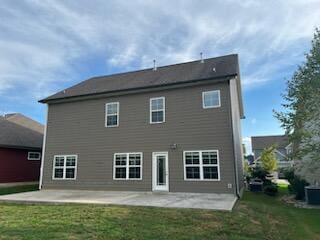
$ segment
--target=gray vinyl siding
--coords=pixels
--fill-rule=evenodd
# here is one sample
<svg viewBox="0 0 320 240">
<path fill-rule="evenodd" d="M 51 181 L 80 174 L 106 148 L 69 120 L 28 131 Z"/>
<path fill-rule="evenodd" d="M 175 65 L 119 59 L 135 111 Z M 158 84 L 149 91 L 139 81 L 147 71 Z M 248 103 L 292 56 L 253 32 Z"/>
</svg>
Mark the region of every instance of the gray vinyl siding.
<svg viewBox="0 0 320 240">
<path fill-rule="evenodd" d="M 152 191 L 152 152 L 167 151 L 169 164 L 169 192 L 198 192 L 235 193 L 234 185 L 235 179 L 232 134 L 232 126 L 230 116 L 230 92 L 228 82 L 218 83 L 144 93 L 139 93 L 115 97 L 95 99 L 55 104 L 49 104 L 48 109 L 47 138 L 44 158 L 43 179 L 43 189 L 81 189 L 104 190 Z M 219 150 L 221 181 L 184 181 L 183 151 L 190 150 L 212 150 Z M 142 180 L 113 180 L 113 155 L 120 152 L 143 152 L 143 169 Z M 77 180 L 52 180 L 53 166 L 53 157 L 60 154 L 78 154 Z M 166 105 L 166 122 L 159 124 L 149 124 L 149 99 L 153 97 L 165 97 Z M 105 128 L 105 105 L 109 102 L 120 102 L 119 127 Z M 221 90 L 221 108 L 202 109 L 202 92 L 206 90 Z M 172 143 L 177 143 L 177 149 L 169 148 Z M 233 189 L 227 189 L 228 183 L 232 183 Z"/>
</svg>

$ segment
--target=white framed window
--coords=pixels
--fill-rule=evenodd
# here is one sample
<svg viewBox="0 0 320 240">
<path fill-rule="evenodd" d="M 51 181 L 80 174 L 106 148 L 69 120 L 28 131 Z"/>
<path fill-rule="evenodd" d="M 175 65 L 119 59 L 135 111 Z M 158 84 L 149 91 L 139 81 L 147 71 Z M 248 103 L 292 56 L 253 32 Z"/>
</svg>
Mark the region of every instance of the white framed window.
<svg viewBox="0 0 320 240">
<path fill-rule="evenodd" d="M 203 107 L 204 109 L 209 108 L 216 108 L 221 106 L 220 95 L 220 90 L 214 90 L 212 91 L 208 91 L 202 92 L 202 99 Z"/>
<path fill-rule="evenodd" d="M 40 160 L 41 158 L 41 153 L 39 152 L 28 152 L 28 158 L 26 159 L 31 160 Z"/>
<path fill-rule="evenodd" d="M 142 166 L 143 156 L 142 152 L 135 152 L 131 153 L 116 153 L 114 154 L 113 175 L 113 179 L 116 180 L 142 180 Z"/>
<path fill-rule="evenodd" d="M 106 103 L 105 112 L 106 115 L 105 124 L 106 127 L 118 127 L 119 125 L 119 102 L 112 102 L 110 103 Z"/>
<path fill-rule="evenodd" d="M 161 123 L 165 122 L 165 97 L 158 97 L 156 98 L 151 98 L 150 101 L 150 123 L 152 124 L 157 123 Z"/>
<path fill-rule="evenodd" d="M 74 180 L 76 179 L 77 169 L 77 155 L 56 155 L 54 156 L 53 167 L 53 177 L 51 177 L 55 180 L 63 179 L 64 180 Z"/>
<path fill-rule="evenodd" d="M 200 150 L 196 151 L 183 151 L 184 171 L 184 180 L 203 181 L 220 181 L 219 155 L 218 150 Z"/>
</svg>

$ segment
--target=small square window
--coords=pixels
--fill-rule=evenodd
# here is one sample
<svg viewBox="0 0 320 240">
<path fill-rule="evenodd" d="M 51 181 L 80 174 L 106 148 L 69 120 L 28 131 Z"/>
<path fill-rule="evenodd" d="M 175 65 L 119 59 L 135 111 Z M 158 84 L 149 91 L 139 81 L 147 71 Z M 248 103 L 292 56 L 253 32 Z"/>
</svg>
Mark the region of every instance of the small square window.
<svg viewBox="0 0 320 240">
<path fill-rule="evenodd" d="M 216 90 L 212 91 L 207 91 L 202 93 L 203 103 L 203 108 L 214 108 L 219 107 L 221 106 L 220 99 L 220 90 Z"/>
<path fill-rule="evenodd" d="M 39 152 L 28 152 L 28 160 L 40 160 L 41 158 L 41 153 Z"/>
</svg>

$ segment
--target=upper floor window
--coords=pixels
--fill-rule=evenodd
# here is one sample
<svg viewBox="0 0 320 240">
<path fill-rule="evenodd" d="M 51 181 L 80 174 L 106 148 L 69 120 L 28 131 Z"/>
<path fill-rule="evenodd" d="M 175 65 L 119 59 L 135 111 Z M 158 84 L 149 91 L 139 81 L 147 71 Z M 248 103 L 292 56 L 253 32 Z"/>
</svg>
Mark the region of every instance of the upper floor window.
<svg viewBox="0 0 320 240">
<path fill-rule="evenodd" d="M 161 123 L 165 122 L 165 97 L 159 97 L 157 98 L 151 98 L 150 101 L 150 123 Z"/>
<path fill-rule="evenodd" d="M 119 126 L 119 102 L 113 102 L 111 103 L 107 103 L 106 106 L 106 115 L 105 126 L 108 127 L 115 127 Z"/>
<path fill-rule="evenodd" d="M 214 108 L 219 107 L 221 106 L 220 99 L 220 90 L 214 90 L 212 91 L 206 91 L 202 93 L 203 108 L 205 109 L 208 108 Z"/>
<path fill-rule="evenodd" d="M 39 152 L 28 152 L 28 160 L 40 160 L 41 156 L 41 153 Z"/>
<path fill-rule="evenodd" d="M 218 150 L 208 150 L 206 151 L 184 151 L 184 172 L 185 180 L 196 180 L 215 181 L 220 180 L 219 159 Z"/>
<path fill-rule="evenodd" d="M 53 179 L 67 179 L 74 180 L 77 178 L 76 177 L 77 155 L 56 155 L 55 157 L 54 155 L 53 172 Z"/>
</svg>

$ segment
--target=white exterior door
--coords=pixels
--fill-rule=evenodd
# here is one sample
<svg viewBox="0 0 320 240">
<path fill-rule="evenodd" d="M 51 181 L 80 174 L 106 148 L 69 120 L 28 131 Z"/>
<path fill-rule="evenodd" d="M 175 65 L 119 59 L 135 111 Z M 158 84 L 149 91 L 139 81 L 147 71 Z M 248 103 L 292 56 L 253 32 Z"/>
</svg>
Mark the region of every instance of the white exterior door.
<svg viewBox="0 0 320 240">
<path fill-rule="evenodd" d="M 153 162 L 152 166 L 153 170 L 152 178 L 153 184 L 153 191 L 168 191 L 169 189 L 169 181 L 168 162 L 168 152 L 154 152 L 153 155 Z"/>
</svg>

